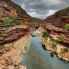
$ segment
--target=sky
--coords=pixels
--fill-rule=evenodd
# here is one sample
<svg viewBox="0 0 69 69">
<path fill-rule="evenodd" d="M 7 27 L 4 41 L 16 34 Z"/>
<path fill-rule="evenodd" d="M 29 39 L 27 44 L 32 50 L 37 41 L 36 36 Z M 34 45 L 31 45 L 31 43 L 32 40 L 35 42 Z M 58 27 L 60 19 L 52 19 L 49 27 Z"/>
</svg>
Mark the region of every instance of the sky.
<svg viewBox="0 0 69 69">
<path fill-rule="evenodd" d="M 69 0 L 11 0 L 14 2 L 20 5 L 30 16 L 39 18 L 44 19 L 49 16 L 53 14 L 57 11 L 64 8 L 69 7 Z"/>
</svg>

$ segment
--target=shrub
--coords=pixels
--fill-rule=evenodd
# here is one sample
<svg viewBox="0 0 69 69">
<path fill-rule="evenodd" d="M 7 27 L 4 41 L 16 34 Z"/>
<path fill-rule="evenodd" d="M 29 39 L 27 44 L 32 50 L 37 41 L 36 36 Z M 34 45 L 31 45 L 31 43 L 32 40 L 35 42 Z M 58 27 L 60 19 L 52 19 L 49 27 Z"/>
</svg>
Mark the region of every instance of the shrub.
<svg viewBox="0 0 69 69">
<path fill-rule="evenodd" d="M 58 41 L 56 40 L 51 40 L 50 44 L 52 45 L 52 48 L 55 48 L 58 43 Z"/>
<path fill-rule="evenodd" d="M 49 35 L 49 31 L 45 30 L 43 33 L 43 37 L 48 37 Z"/>
<path fill-rule="evenodd" d="M 57 22 L 55 22 L 53 23 L 51 24 L 57 27 L 63 27 L 62 23 Z"/>
<path fill-rule="evenodd" d="M 64 48 L 63 50 L 64 52 L 68 52 L 68 48 Z"/>
<path fill-rule="evenodd" d="M 7 27 L 8 26 L 9 26 L 12 21 L 9 17 L 4 17 L 3 20 L 3 25 Z"/>
<path fill-rule="evenodd" d="M 64 26 L 66 30 L 69 30 L 69 24 L 67 24 Z"/>
</svg>

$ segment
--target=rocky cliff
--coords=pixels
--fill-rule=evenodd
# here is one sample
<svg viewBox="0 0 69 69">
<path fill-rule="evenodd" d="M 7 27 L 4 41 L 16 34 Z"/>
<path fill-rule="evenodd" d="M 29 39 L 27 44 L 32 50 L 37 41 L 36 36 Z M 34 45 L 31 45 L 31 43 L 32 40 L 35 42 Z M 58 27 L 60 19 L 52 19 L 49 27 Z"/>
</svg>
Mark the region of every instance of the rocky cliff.
<svg viewBox="0 0 69 69">
<path fill-rule="evenodd" d="M 4 31 L 3 32 L 3 28 L 0 32 L 1 32 L 0 39 L 0 69 L 6 68 L 7 69 L 17 69 L 18 66 L 19 69 L 23 68 L 21 69 L 26 69 L 22 67 L 24 67 L 26 67 L 22 65 L 22 66 L 20 64 L 23 60 L 24 55 L 27 51 L 29 49 L 31 41 L 30 43 L 30 32 L 28 27 L 26 26 L 21 26 L 23 25 L 19 26 L 21 25 L 17 26 L 16 26 L 8 28 L 8 30 Z"/>
<path fill-rule="evenodd" d="M 69 7 L 64 9 L 63 9 L 56 12 L 55 14 L 48 17 L 43 21 L 45 22 L 49 22 L 53 23 L 57 22 L 64 23 L 69 23 Z"/>
<path fill-rule="evenodd" d="M 21 8 L 21 7 L 10 0 L 0 0 L 0 5 L 2 9 L 3 7 L 3 10 L 4 14 L 6 13 L 7 14 L 8 12 L 8 16 L 10 12 L 11 13 L 12 11 L 13 14 L 11 15 L 15 14 L 15 17 L 17 13 L 17 16 L 21 17 L 25 16 L 23 17 L 27 16 L 25 17 L 30 17 L 26 12 L 26 11 Z M 4 12 L 5 10 L 6 12 Z M 0 12 L 1 12 L 1 11 L 0 10 Z M 1 15 L 1 14 L 0 13 L 0 15 Z M 5 15 L 4 15 L 4 16 L 5 16 Z"/>
<path fill-rule="evenodd" d="M 0 69 L 26 69 L 26 66 L 24 65 L 21 66 L 20 64 L 23 60 L 24 58 L 23 57 L 24 55 L 27 51 L 30 45 L 30 27 L 25 25 L 24 25 L 17 20 L 19 19 L 23 19 L 23 21 L 24 23 L 24 19 L 26 21 L 30 21 L 27 19 L 30 19 L 30 17 L 21 7 L 14 3 L 10 0 L 0 0 Z"/>
<path fill-rule="evenodd" d="M 44 30 L 42 36 L 43 36 L 43 40 L 42 40 L 46 46 L 47 49 L 57 53 L 57 56 L 62 59 L 68 60 L 69 62 L 69 7 L 67 8 L 66 8 L 56 12 L 55 14 L 48 17 L 47 18 L 44 22 L 43 26 Z"/>
<path fill-rule="evenodd" d="M 24 8 L 22 8 L 18 5 L 13 2 L 11 1 L 13 0 L 0 0 L 0 11 L 1 9 L 0 14 L 0 26 L 4 21 L 5 19 L 5 21 L 9 20 L 10 18 L 11 24 L 11 25 L 20 24 L 24 25 L 25 24 L 29 26 L 34 26 L 39 24 L 40 22 L 41 24 L 41 19 L 31 17 L 31 16 L 27 14 L 25 10 L 22 9 Z M 8 18 L 5 17 L 10 17 Z M 8 20 L 6 20 L 6 19 L 7 19 Z"/>
</svg>

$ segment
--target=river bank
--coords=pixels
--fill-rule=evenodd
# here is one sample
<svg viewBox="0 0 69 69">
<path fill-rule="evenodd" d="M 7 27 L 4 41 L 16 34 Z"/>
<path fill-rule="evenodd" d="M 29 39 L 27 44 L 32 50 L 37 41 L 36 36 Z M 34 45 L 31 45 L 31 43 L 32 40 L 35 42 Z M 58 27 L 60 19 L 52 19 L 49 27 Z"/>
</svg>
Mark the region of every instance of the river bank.
<svg viewBox="0 0 69 69">
<path fill-rule="evenodd" d="M 4 69 L 5 68 L 5 69 L 26 69 L 26 66 L 25 65 L 20 65 L 20 63 L 25 59 L 23 58 L 25 53 L 28 51 L 29 48 L 31 43 L 31 41 L 30 41 L 30 31 L 26 31 L 26 26 L 18 26 L 13 28 L 13 29 L 10 30 L 13 30 L 12 32 L 14 31 L 14 33 L 12 35 L 9 36 L 9 39 L 11 40 L 14 39 L 15 37 L 14 38 L 10 38 L 10 36 L 14 36 L 14 35 L 17 35 L 15 33 L 17 31 L 17 29 L 19 29 L 19 31 L 17 32 L 18 36 L 17 37 L 18 39 L 14 41 L 11 41 L 10 43 L 7 42 L 6 44 L 3 45 L 1 44 L 1 47 L 4 47 L 0 49 L 0 69 Z M 21 33 L 24 33 L 23 28 L 26 32 L 25 32 L 25 35 Z M 21 35 L 21 37 L 19 39 L 18 36 L 20 36 Z M 14 31 L 16 29 L 16 31 Z M 21 30 L 23 31 L 21 32 Z M 9 33 L 7 35 L 8 35 Z M 13 35 L 14 34 L 14 35 Z"/>
<path fill-rule="evenodd" d="M 52 47 L 51 43 L 50 45 L 51 40 L 50 42 L 50 37 L 46 38 L 47 37 L 43 37 L 43 33 L 45 29 L 44 30 L 41 26 L 41 35 L 40 36 L 42 44 L 44 44 L 47 50 L 52 51 L 50 52 L 54 52 L 54 55 L 56 52 L 56 56 L 60 59 L 67 61 L 69 61 L 69 48 L 64 46 L 61 44 L 57 44 L 56 47 Z M 54 38 L 56 38 L 55 35 Z M 66 52 L 66 50 L 67 50 L 67 51 Z"/>
<path fill-rule="evenodd" d="M 31 35 L 30 39 L 31 37 L 31 46 L 29 50 L 25 55 L 24 58 L 24 62 L 23 60 L 22 64 L 26 65 L 27 69 L 68 69 L 69 67 L 69 63 L 61 60 L 59 59 L 54 55 L 54 57 L 52 57 L 50 56 L 50 52 L 46 50 L 46 52 L 42 47 L 41 40 L 39 36 L 33 37 Z"/>
</svg>

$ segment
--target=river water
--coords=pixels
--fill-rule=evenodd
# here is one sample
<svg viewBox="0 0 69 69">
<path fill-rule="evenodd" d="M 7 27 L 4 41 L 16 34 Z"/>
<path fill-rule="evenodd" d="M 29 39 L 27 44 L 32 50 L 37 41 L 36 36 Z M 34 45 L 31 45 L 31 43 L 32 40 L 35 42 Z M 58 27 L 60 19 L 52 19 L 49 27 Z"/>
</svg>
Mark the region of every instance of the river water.
<svg viewBox="0 0 69 69">
<path fill-rule="evenodd" d="M 25 55 L 23 63 L 24 64 L 27 66 L 27 69 L 69 69 L 69 63 L 68 62 L 64 62 L 64 61 L 58 59 L 56 56 L 52 57 L 51 57 L 49 52 L 44 50 L 43 49 L 40 43 L 40 39 L 37 35 L 37 37 L 31 37 L 31 46 L 29 50 Z"/>
</svg>

